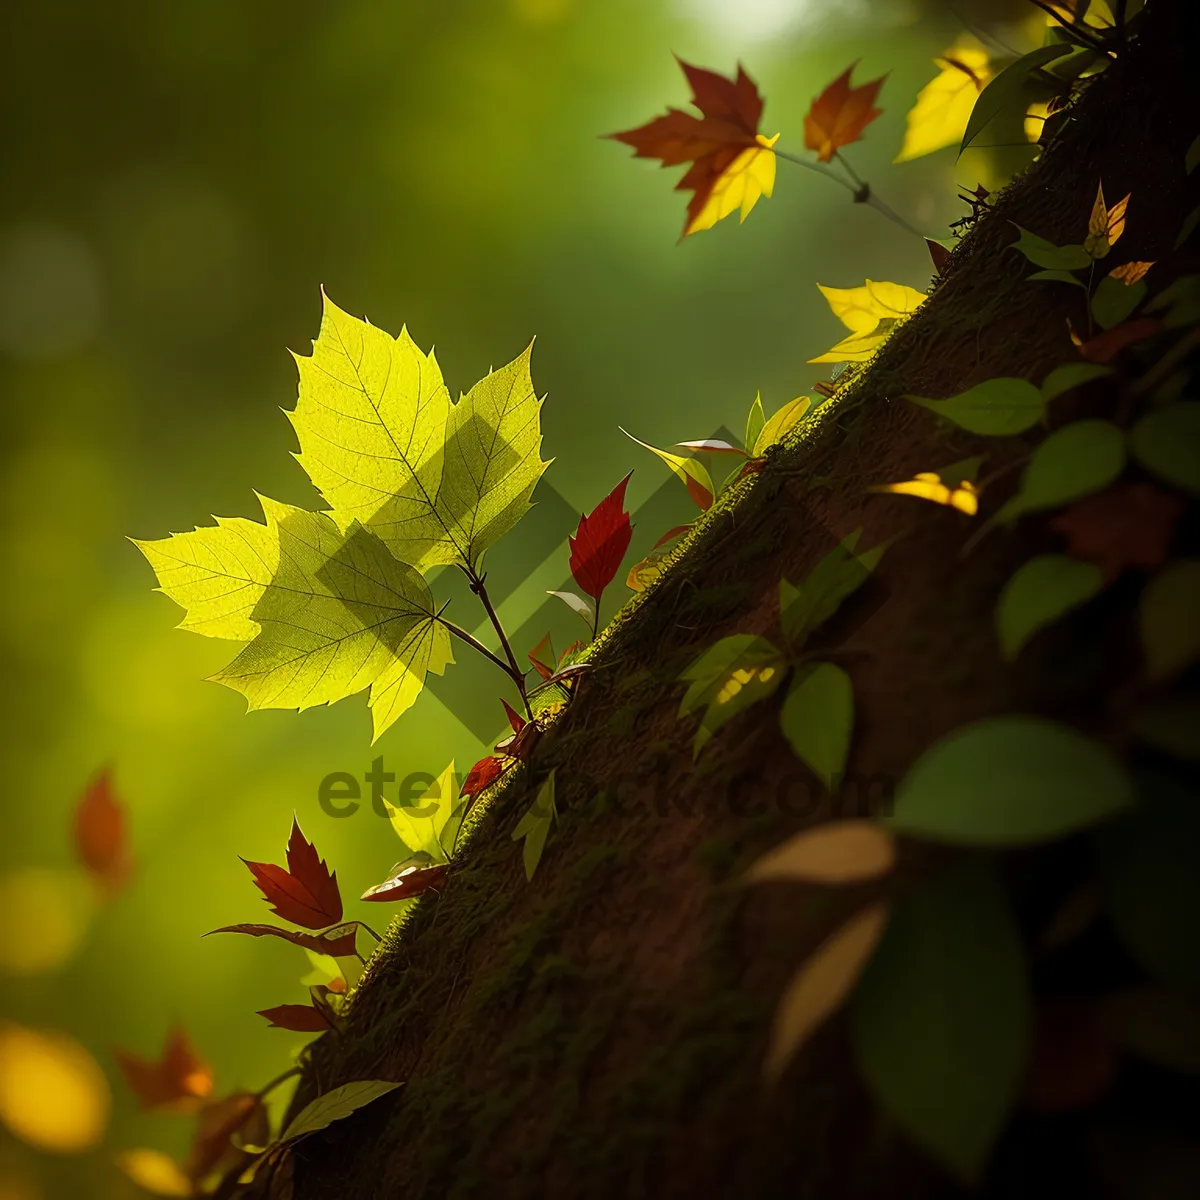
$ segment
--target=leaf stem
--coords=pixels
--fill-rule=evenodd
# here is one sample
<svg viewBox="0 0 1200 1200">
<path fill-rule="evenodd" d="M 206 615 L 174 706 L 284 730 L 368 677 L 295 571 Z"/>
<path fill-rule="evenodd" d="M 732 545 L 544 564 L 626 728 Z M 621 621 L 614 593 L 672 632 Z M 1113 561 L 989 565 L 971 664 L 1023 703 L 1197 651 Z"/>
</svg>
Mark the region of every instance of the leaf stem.
<svg viewBox="0 0 1200 1200">
<path fill-rule="evenodd" d="M 301 1069 L 298 1067 L 292 1067 L 270 1081 L 254 1094 L 261 1099 L 280 1086 L 289 1079 L 301 1074 Z"/>
<path fill-rule="evenodd" d="M 382 942 L 382 937 L 372 928 L 366 923 L 358 920 L 358 925 L 366 931 L 371 936 L 375 939 L 377 943 Z"/>
<path fill-rule="evenodd" d="M 478 596 L 496 632 L 507 660 L 507 667 L 501 664 L 517 686 L 528 719 L 533 720 L 533 714 L 527 695 L 524 672 L 520 669 L 508 638 L 488 594 L 484 576 L 480 576 L 469 566 L 461 567 L 467 576 L 471 590 Z M 487 654 L 494 661 L 499 662 L 495 655 Z"/>
<path fill-rule="evenodd" d="M 870 185 L 856 174 L 842 155 L 835 151 L 835 156 L 849 177 L 845 178 L 822 165 L 775 148 L 776 156 L 815 172 L 845 188 L 852 196 L 855 202 L 868 204 L 886 218 L 911 235 L 924 239 L 925 236 L 875 194 Z"/>
<path fill-rule="evenodd" d="M 509 664 L 497 656 L 467 631 L 438 615 L 436 619 L 444 626 L 451 635 L 457 637 L 496 665 L 508 675 L 512 676 L 512 670 Z"/>
</svg>

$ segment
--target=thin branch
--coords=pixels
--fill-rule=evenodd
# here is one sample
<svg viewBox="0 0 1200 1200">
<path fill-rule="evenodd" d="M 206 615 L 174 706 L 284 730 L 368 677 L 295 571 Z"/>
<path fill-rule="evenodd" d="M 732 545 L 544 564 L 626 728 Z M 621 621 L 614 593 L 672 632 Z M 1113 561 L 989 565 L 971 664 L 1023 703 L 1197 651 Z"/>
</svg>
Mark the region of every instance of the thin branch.
<svg viewBox="0 0 1200 1200">
<path fill-rule="evenodd" d="M 922 234 L 875 194 L 868 183 L 860 179 L 840 154 L 835 155 L 850 177 L 849 180 L 818 163 L 775 149 L 776 156 L 811 170 L 840 185 L 850 193 L 856 203 L 867 203 L 882 215 L 913 236 L 924 238 Z"/>
<path fill-rule="evenodd" d="M 471 589 L 479 598 L 496 632 L 508 663 L 506 670 L 517 686 L 527 716 L 531 721 L 533 717 L 526 690 L 524 673 L 519 666 L 505 631 L 487 592 L 485 578 L 478 575 L 469 567 L 462 568 L 467 576 Z M 496 656 L 488 654 L 495 661 L 499 661 Z"/>
<path fill-rule="evenodd" d="M 513 678 L 513 669 L 510 664 L 501 659 L 464 629 L 438 615 L 435 619 L 444 626 L 451 635 L 457 637 L 496 665 L 508 675 Z"/>
</svg>

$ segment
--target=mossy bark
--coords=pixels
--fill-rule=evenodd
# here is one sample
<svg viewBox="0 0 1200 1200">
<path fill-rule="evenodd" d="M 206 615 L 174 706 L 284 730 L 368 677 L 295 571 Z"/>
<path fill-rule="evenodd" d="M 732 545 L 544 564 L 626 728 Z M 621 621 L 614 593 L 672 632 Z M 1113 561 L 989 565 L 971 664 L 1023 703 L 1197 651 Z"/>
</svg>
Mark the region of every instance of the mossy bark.
<svg viewBox="0 0 1200 1200">
<path fill-rule="evenodd" d="M 576 700 L 479 824 L 443 893 L 423 900 L 399 934 L 390 934 L 352 1005 L 347 1032 L 315 1047 L 305 1087 L 310 1094 L 358 1077 L 406 1080 L 399 1091 L 297 1147 L 296 1197 L 458 1196 L 671 1197 L 706 1196 L 931 1197 L 954 1189 L 877 1111 L 856 1078 L 841 1021 L 832 1021 L 773 1090 L 763 1087 L 761 1066 L 773 1009 L 787 977 L 845 910 L 864 899 L 779 885 L 747 890 L 736 879 L 757 854 L 805 825 L 877 805 L 923 749 L 954 727 L 998 711 L 1043 711 L 1091 728 L 1101 717 L 1107 677 L 1093 661 L 1039 640 L 1014 668 L 1000 659 L 992 621 L 996 594 L 1016 564 L 1052 540 L 1038 521 L 990 534 L 967 556 L 962 547 L 977 523 L 950 509 L 868 492 L 868 488 L 984 452 L 985 514 L 1011 490 L 1014 465 L 1036 437 L 983 440 L 949 428 L 903 396 L 948 397 L 992 376 L 1042 377 L 1076 356 L 1067 324 L 1083 322 L 1079 290 L 1026 281 L 1030 265 L 1012 249 L 1014 222 L 1058 243 L 1079 242 L 1099 178 L 1112 199 L 1133 191 L 1123 252 L 1157 262 L 1162 282 L 1187 265 L 1169 249 L 1191 204 L 1182 158 L 1194 134 L 1185 47 L 1196 32 L 1195 6 L 1185 0 L 1150 0 L 1144 34 L 1084 95 L 1055 145 L 1001 195 L 958 246 L 928 301 L 826 409 L 815 429 L 771 454 L 766 468 L 711 514 L 666 575 L 607 632 Z M 823 633 L 819 647 L 850 671 L 858 716 L 846 787 L 833 802 L 800 767 L 778 730 L 777 701 L 751 709 L 724 729 L 694 764 L 691 720 L 678 720 L 679 671 L 703 648 L 729 632 L 775 633 L 779 576 L 800 579 L 838 539 L 861 525 L 864 546 L 892 541 L 877 576 Z M 511 831 L 549 769 L 557 768 L 559 818 L 533 883 L 527 885 Z"/>
</svg>

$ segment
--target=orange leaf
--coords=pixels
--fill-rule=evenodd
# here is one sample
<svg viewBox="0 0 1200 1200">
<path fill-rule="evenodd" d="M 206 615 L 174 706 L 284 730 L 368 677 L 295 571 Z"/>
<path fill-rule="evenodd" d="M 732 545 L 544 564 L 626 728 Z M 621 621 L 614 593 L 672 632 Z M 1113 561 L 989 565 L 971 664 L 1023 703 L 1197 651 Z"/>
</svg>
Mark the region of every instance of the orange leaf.
<svg viewBox="0 0 1200 1200">
<path fill-rule="evenodd" d="M 184 1032 L 177 1028 L 169 1035 L 160 1060 L 152 1061 L 126 1051 L 116 1050 L 115 1057 L 130 1087 L 144 1110 L 167 1109 L 178 1112 L 195 1112 L 212 1091 L 214 1082 L 212 1068 L 197 1055 Z"/>
<path fill-rule="evenodd" d="M 1142 280 L 1154 263 L 1153 261 L 1132 261 L 1114 268 L 1108 273 L 1111 277 L 1123 283 L 1127 286 L 1131 286 Z"/>
<path fill-rule="evenodd" d="M 881 77 L 856 88 L 849 86 L 854 64 L 849 68 L 822 92 L 814 101 L 805 119 L 805 143 L 807 148 L 817 153 L 820 162 L 829 162 L 838 149 L 860 139 L 866 126 L 882 114 L 882 110 L 872 108 L 885 77 Z"/>
<path fill-rule="evenodd" d="M 637 157 L 656 158 L 665 166 L 692 164 L 676 188 L 694 192 L 688 204 L 684 235 L 709 226 L 741 204 L 743 219 L 761 194 L 771 195 L 774 175 L 774 155 L 767 140 L 757 132 L 764 104 L 753 81 L 740 66 L 735 80 L 677 59 L 692 89 L 692 104 L 702 113 L 700 118 L 676 108 L 640 127 L 608 136 L 634 148 Z M 712 211 L 710 204 L 715 192 L 722 192 L 718 209 Z"/>
<path fill-rule="evenodd" d="M 307 841 L 294 818 L 287 850 L 287 870 L 279 866 L 243 860 L 273 911 L 286 920 L 309 929 L 322 929 L 342 921 L 342 904 L 335 873 L 331 874 L 311 843 Z"/>
<path fill-rule="evenodd" d="M 132 865 L 128 847 L 125 809 L 114 793 L 111 769 L 106 767 L 89 784 L 75 811 L 73 822 L 73 836 L 78 859 L 85 866 L 95 882 L 106 893 L 113 894 L 122 888 L 128 880 Z"/>
</svg>

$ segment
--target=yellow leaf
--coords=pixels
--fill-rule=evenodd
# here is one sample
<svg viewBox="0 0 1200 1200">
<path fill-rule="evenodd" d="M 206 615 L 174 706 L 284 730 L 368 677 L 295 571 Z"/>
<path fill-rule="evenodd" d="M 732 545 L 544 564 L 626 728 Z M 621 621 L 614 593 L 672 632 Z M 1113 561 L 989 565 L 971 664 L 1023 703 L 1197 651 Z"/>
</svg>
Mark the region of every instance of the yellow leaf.
<svg viewBox="0 0 1200 1200">
<path fill-rule="evenodd" d="M 968 515 L 975 515 L 978 509 L 978 491 L 969 479 L 960 481 L 957 487 L 951 488 L 935 472 L 917 473 L 913 480 L 870 488 L 874 492 L 910 495 L 954 508 Z"/>
<path fill-rule="evenodd" d="M 0 1121 L 22 1140 L 46 1153 L 73 1154 L 85 1151 L 100 1142 L 108 1122 L 111 1097 L 106 1077 L 92 1055 L 76 1040 L 63 1033 L 37 1031 L 7 1023 L 0 1026 Z"/>
<path fill-rule="evenodd" d="M 11 916 L 0 928 L 0 971 L 14 976 L 31 976 L 53 971 L 69 960 L 79 948 L 91 917 L 94 895 L 83 872 L 54 868 L 28 866 L 0 877 L 0 911 Z"/>
<path fill-rule="evenodd" d="M 694 459 L 675 455 L 643 442 L 622 429 L 626 436 L 658 456 L 685 485 L 690 496 L 700 508 L 706 510 L 712 505 L 715 495 L 715 489 L 708 471 L 701 463 Z"/>
<path fill-rule="evenodd" d="M 926 298 L 924 294 L 912 288 L 894 283 L 867 280 L 861 288 L 838 289 L 817 285 L 833 312 L 852 334 L 824 354 L 808 361 L 813 363 L 865 361 L 884 343 L 897 323 L 907 318 Z"/>
<path fill-rule="evenodd" d="M 919 92 L 915 106 L 907 114 L 904 142 L 894 162 L 907 161 L 961 142 L 976 99 L 992 75 L 988 53 L 973 39 L 965 37 L 932 61 L 941 68 L 939 74 Z"/>
<path fill-rule="evenodd" d="M 1100 259 L 1106 256 L 1124 231 L 1126 210 L 1132 193 L 1127 194 L 1111 208 L 1107 209 L 1101 181 L 1098 187 L 1098 191 L 1089 220 L 1088 233 L 1083 244 L 1085 250 L 1093 259 Z"/>
<path fill-rule="evenodd" d="M 776 1012 L 765 1067 L 769 1079 L 777 1079 L 807 1039 L 842 1003 L 851 991 L 884 932 L 889 910 L 887 904 L 876 904 L 856 915 L 825 940 L 810 959 L 802 965 L 787 986 Z"/>
<path fill-rule="evenodd" d="M 627 587 L 636 592 L 644 591 L 664 573 L 667 553 L 661 554 L 652 554 L 635 564 L 628 573 L 626 583 Z"/>
<path fill-rule="evenodd" d="M 139 1148 L 123 1151 L 117 1155 L 117 1165 L 132 1181 L 144 1190 L 158 1196 L 175 1197 L 190 1197 L 193 1193 L 191 1183 L 179 1165 L 168 1155 L 160 1151 L 148 1148 Z"/>
<path fill-rule="evenodd" d="M 807 397 L 799 397 L 784 405 L 767 420 L 759 434 L 753 447 L 749 448 L 753 457 L 757 457 L 763 454 L 768 446 L 780 441 L 785 434 L 805 417 L 811 405 L 811 399 Z"/>
<path fill-rule="evenodd" d="M 780 880 L 826 884 L 852 884 L 878 878 L 892 870 L 896 855 L 894 840 L 888 830 L 873 821 L 862 819 L 852 819 L 834 822 L 801 832 L 760 858 L 747 872 L 746 881 L 752 883 Z"/>
<path fill-rule="evenodd" d="M 776 157 L 772 149 L 780 134 L 769 139 L 758 133 L 758 147 L 750 147 L 740 153 L 720 175 L 715 182 L 705 204 L 686 228 L 685 235 L 710 228 L 718 221 L 740 208 L 740 221 L 744 221 L 761 196 L 771 197 L 776 173 Z"/>
<path fill-rule="evenodd" d="M 1140 282 L 1154 264 L 1154 261 L 1133 261 L 1117 267 L 1110 271 L 1109 275 L 1127 286 Z"/>
<path fill-rule="evenodd" d="M 1115 20 L 1111 7 L 1106 0 L 1091 0 L 1084 17 L 1083 25 L 1099 29 L 1115 27 Z M 1046 25 L 1051 26 L 1056 24 L 1073 25 L 1076 21 L 1076 15 L 1078 8 L 1078 0 L 1048 0 L 1048 7 L 1055 11 L 1046 15 Z"/>
</svg>

